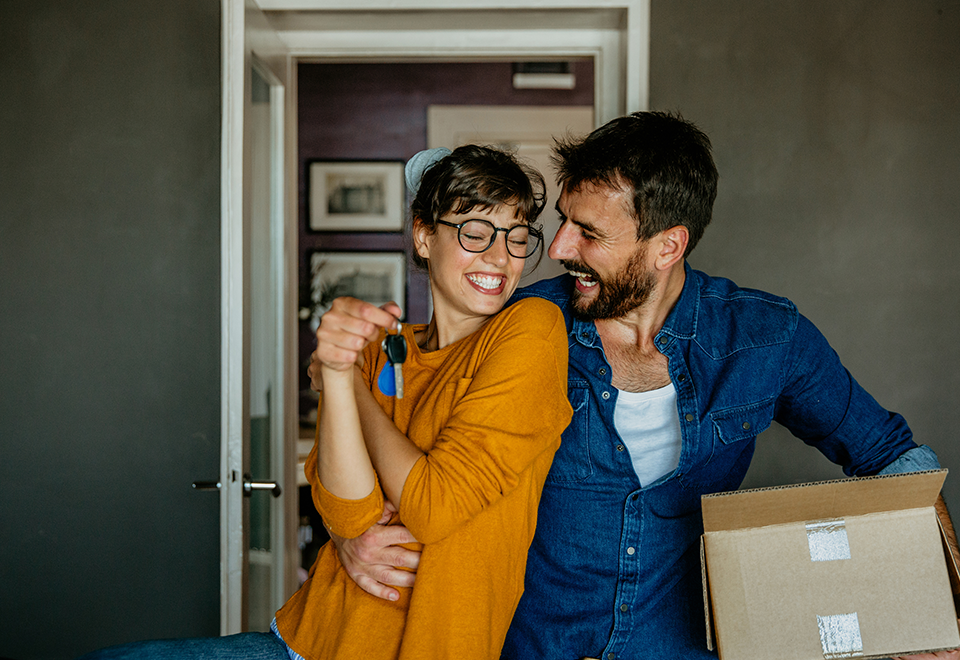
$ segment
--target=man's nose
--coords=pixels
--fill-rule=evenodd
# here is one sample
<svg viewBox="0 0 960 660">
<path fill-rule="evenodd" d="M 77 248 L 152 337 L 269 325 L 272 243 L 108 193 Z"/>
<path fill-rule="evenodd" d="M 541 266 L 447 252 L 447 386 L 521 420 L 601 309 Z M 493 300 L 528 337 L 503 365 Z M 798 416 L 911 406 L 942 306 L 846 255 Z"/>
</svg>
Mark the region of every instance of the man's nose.
<svg viewBox="0 0 960 660">
<path fill-rule="evenodd" d="M 548 251 L 548 256 L 552 259 L 556 260 L 571 259 L 576 256 L 576 251 L 574 245 L 570 223 L 564 221 L 559 228 L 552 242 Z"/>
</svg>

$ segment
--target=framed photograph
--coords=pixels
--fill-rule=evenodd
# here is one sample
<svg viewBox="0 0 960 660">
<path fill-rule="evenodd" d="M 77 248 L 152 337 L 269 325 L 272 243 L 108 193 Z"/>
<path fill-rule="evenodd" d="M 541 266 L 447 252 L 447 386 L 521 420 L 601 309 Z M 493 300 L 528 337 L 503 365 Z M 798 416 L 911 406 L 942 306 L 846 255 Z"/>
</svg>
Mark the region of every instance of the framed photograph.
<svg viewBox="0 0 960 660">
<path fill-rule="evenodd" d="M 309 164 L 309 229 L 313 231 L 402 231 L 405 205 L 402 162 L 374 161 L 317 161 Z"/>
<path fill-rule="evenodd" d="M 335 298 L 341 296 L 351 296 L 379 306 L 387 302 L 393 301 L 400 305 L 402 310 L 406 311 L 406 258 L 403 252 L 330 252 L 316 251 L 310 253 L 310 290 L 312 315 L 317 319 L 327 311 Z"/>
</svg>

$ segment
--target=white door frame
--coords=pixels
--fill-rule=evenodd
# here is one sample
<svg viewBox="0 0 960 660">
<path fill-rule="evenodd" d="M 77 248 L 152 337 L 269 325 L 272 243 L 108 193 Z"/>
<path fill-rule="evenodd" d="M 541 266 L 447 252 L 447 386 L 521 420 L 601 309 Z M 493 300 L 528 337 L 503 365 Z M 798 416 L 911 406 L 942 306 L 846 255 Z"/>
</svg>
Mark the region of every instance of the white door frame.
<svg viewBox="0 0 960 660">
<path fill-rule="evenodd" d="M 272 26 L 286 46 L 291 57 L 298 60 L 351 61 L 469 60 L 476 59 L 513 61 L 591 57 L 595 64 L 595 106 L 598 125 L 626 113 L 647 109 L 649 89 L 650 0 L 504 0 L 276 0 L 258 0 Z"/>
<path fill-rule="evenodd" d="M 244 598 L 247 551 L 243 489 L 246 450 L 249 444 L 249 397 L 250 367 L 248 359 L 249 277 L 249 230 L 244 224 L 250 202 L 249 146 L 244 141 L 246 107 L 249 103 L 251 69 L 255 66 L 270 83 L 271 105 L 278 109 L 271 119 L 274 168 L 271 172 L 271 214 L 283 218 L 279 232 L 273 235 L 271 262 L 277 265 L 275 328 L 279 343 L 277 357 L 282 372 L 277 379 L 275 395 L 277 399 L 271 436 L 276 437 L 271 458 L 276 480 L 283 490 L 282 505 L 273 508 L 283 515 L 271 515 L 273 550 L 281 558 L 271 583 L 276 586 L 274 600 L 278 607 L 296 587 L 298 498 L 295 475 L 297 424 L 297 328 L 296 315 L 297 243 L 295 211 L 285 202 L 296 197 L 296 187 L 287 174 L 289 139 L 286 129 L 290 118 L 287 87 L 292 60 L 253 0 L 222 0 L 222 50 L 221 237 L 221 369 L 220 564 L 221 634 L 239 633 L 245 627 Z"/>
<path fill-rule="evenodd" d="M 284 82 L 285 90 L 283 191 L 285 226 L 282 243 L 284 275 L 278 313 L 281 323 L 283 378 L 283 471 L 278 477 L 284 489 L 286 549 L 296 548 L 297 344 L 296 308 L 297 276 L 297 93 L 296 64 L 300 61 L 399 61 L 532 60 L 592 57 L 595 68 L 595 119 L 598 125 L 626 113 L 648 108 L 650 0 L 471 0 L 467 6 L 462 0 L 222 0 L 223 100 L 221 162 L 221 337 L 222 436 L 221 445 L 221 635 L 242 630 L 244 552 L 242 499 L 237 495 L 242 489 L 247 370 L 244 360 L 244 328 L 246 277 L 244 224 L 243 106 L 252 53 Z M 295 551 L 285 557 L 283 585 L 290 593 L 296 586 Z"/>
</svg>

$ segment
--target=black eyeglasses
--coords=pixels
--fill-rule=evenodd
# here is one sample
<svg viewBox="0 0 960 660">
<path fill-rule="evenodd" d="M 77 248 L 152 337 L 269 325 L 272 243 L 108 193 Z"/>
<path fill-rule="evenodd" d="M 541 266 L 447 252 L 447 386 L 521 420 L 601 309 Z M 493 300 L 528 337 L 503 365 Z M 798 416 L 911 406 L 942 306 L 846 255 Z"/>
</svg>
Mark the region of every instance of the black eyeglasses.
<svg viewBox="0 0 960 660">
<path fill-rule="evenodd" d="M 462 223 L 456 224 L 437 219 L 437 223 L 458 229 L 458 240 L 463 249 L 472 253 L 481 253 L 487 250 L 494 244 L 498 232 L 504 232 L 507 250 L 510 255 L 516 258 L 526 259 L 534 255 L 538 250 L 542 241 L 542 233 L 538 228 L 525 224 L 516 225 L 510 228 L 498 228 L 488 221 L 479 219 L 473 219 Z"/>
</svg>

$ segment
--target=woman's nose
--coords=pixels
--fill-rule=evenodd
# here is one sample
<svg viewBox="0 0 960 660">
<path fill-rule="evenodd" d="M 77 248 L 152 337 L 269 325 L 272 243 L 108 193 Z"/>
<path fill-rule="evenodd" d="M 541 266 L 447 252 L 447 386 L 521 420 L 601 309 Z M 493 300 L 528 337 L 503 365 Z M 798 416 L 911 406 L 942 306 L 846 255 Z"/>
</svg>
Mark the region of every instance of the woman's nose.
<svg viewBox="0 0 960 660">
<path fill-rule="evenodd" d="M 487 250 L 483 252 L 485 262 L 493 265 L 502 266 L 506 264 L 510 256 L 507 249 L 506 238 L 505 233 L 502 240 L 496 233 L 494 237 L 494 241 Z"/>
</svg>

